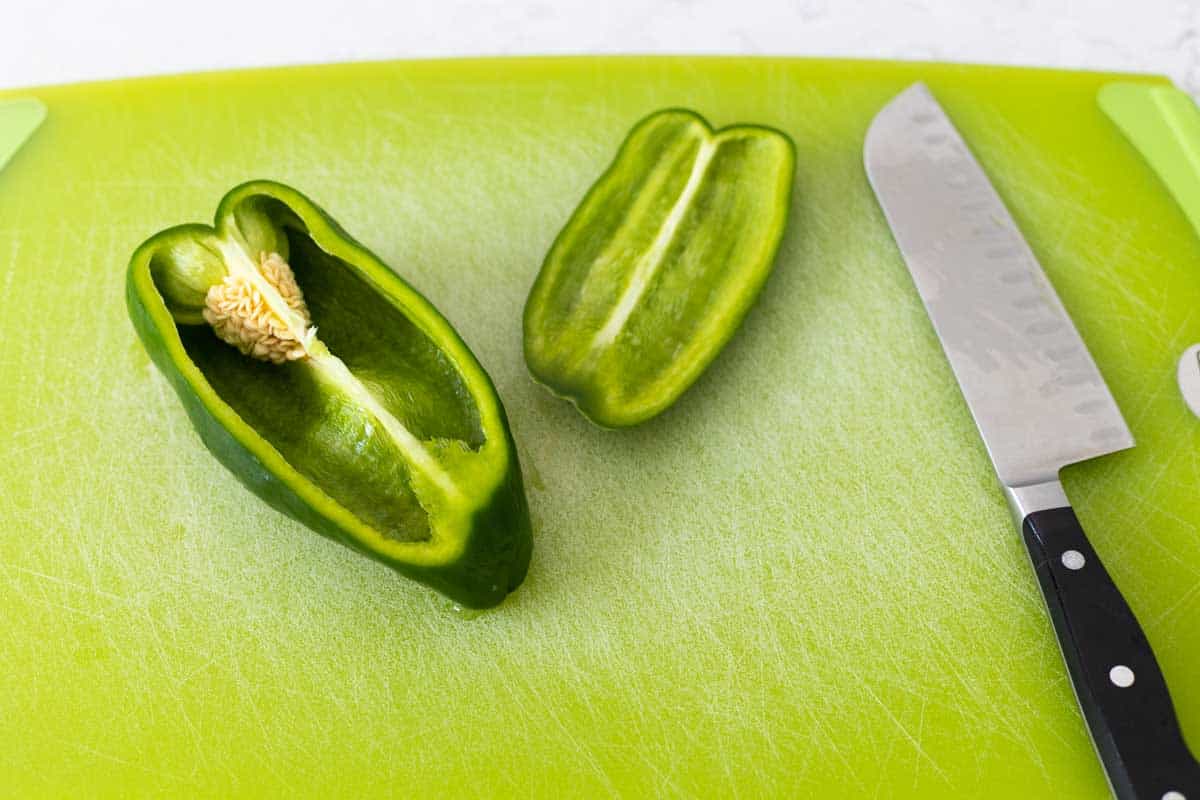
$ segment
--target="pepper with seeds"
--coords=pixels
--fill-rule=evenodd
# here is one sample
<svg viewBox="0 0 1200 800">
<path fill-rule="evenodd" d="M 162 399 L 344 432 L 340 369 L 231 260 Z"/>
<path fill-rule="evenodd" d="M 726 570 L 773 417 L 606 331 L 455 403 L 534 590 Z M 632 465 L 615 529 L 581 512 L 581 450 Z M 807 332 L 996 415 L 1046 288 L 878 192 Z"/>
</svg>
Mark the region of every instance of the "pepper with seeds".
<svg viewBox="0 0 1200 800">
<path fill-rule="evenodd" d="M 504 410 L 487 374 L 453 329 L 429 302 L 347 234 L 300 192 L 277 183 L 262 181 L 237 186 L 220 202 L 214 226 L 184 225 L 158 233 L 135 251 L 127 275 L 127 302 L 133 323 L 151 357 L 171 382 L 206 446 L 249 488 L 273 506 L 314 529 L 436 589 L 467 608 L 497 605 L 524 577 L 532 547 L 528 510 L 516 455 Z"/>
</svg>

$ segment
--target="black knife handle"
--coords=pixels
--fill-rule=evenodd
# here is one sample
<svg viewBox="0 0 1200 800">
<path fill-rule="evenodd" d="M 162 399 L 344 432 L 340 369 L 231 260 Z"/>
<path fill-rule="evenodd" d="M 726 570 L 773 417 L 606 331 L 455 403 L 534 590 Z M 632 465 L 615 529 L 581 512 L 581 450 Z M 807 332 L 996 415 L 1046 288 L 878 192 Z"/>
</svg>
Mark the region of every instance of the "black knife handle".
<svg viewBox="0 0 1200 800">
<path fill-rule="evenodd" d="M 1074 688 L 1115 797 L 1121 800 L 1200 800 L 1200 766 L 1184 742 L 1166 683 L 1142 628 L 1090 545 L 1072 507 L 1035 511 L 1024 519 L 1022 530 Z"/>
</svg>

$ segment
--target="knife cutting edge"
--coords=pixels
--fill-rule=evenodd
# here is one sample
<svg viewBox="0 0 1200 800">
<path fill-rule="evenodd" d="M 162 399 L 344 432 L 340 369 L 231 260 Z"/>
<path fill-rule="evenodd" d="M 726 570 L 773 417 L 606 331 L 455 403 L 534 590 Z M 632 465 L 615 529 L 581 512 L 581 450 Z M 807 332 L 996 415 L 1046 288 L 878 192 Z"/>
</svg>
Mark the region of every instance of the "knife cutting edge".
<svg viewBox="0 0 1200 800">
<path fill-rule="evenodd" d="M 936 100 L 924 85 L 917 82 L 879 111 L 865 136 L 864 159 L 867 175 L 920 295 L 994 465 L 1028 549 L 1082 711 L 1114 796 L 1123 800 L 1200 800 L 1200 767 L 1184 742 L 1165 681 L 1138 621 L 1092 549 L 1058 478 L 1064 466 L 1133 447 L 1134 439 L 1084 342 L 997 192 Z"/>
</svg>

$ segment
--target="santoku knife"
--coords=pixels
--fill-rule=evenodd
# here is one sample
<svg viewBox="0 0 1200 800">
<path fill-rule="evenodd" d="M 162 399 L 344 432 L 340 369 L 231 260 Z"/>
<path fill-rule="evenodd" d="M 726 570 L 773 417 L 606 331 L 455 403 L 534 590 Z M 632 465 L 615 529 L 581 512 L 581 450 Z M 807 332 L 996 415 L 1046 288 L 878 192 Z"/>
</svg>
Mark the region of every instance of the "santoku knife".
<svg viewBox="0 0 1200 800">
<path fill-rule="evenodd" d="M 1029 551 L 1076 694 L 1114 795 L 1122 800 L 1200 800 L 1200 767 L 1184 742 L 1165 681 L 1141 627 L 1089 544 L 1059 481 L 1059 470 L 1067 465 L 1133 447 L 1134 439 L 1088 350 L 1001 199 L 942 109 L 924 85 L 917 83 L 895 98 L 875 116 L 865 139 L 865 170 L 991 457 Z"/>
</svg>

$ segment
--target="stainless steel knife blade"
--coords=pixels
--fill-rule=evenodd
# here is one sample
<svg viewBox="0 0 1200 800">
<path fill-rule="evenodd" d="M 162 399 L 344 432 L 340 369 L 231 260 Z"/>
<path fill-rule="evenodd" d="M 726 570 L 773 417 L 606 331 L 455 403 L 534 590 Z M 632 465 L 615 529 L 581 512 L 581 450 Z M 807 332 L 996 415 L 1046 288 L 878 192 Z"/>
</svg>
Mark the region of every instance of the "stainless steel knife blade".
<svg viewBox="0 0 1200 800">
<path fill-rule="evenodd" d="M 990 181 L 941 107 L 923 84 L 917 82 L 880 110 L 868 130 L 864 151 L 866 171 L 1001 480 L 1009 490 L 1056 481 L 1062 466 L 1132 447 L 1135 442 L 1097 366 L 1034 255 Z"/>
</svg>

